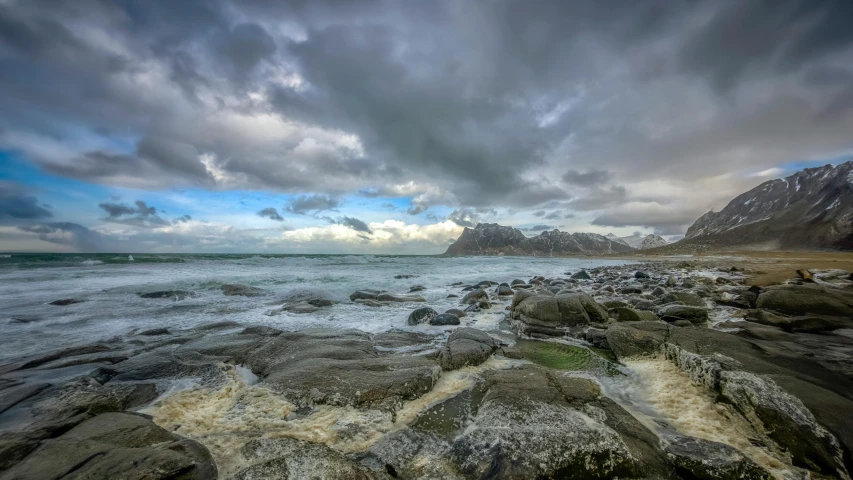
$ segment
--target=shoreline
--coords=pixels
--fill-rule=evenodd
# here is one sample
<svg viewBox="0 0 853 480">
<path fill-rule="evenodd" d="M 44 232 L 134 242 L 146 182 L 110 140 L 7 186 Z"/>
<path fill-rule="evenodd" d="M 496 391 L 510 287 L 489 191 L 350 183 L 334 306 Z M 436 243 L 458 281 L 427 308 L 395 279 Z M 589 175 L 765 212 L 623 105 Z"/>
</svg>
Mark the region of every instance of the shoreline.
<svg viewBox="0 0 853 480">
<path fill-rule="evenodd" d="M 844 323 L 845 299 L 853 300 L 850 275 L 814 268 L 814 282 L 797 279 L 792 266 L 812 260 L 836 265 L 836 257 L 715 256 L 639 259 L 633 256 L 584 258 L 633 262 L 624 264 L 574 269 L 561 275 L 487 279 L 451 285 L 417 285 L 409 293 L 364 290 L 351 294 L 349 303 L 363 305 L 362 315 L 406 305 L 410 328 L 373 333 L 333 326 L 291 331 L 261 325 L 222 321 L 189 328 L 135 330 L 121 337 L 6 362 L 0 368 L 0 392 L 9 401 L 0 411 L 0 453 L 6 453 L 0 476 L 38 479 L 65 467 L 50 458 L 76 458 L 71 445 L 90 434 L 108 440 L 94 448 L 107 455 L 85 463 L 87 469 L 107 469 L 119 477 L 127 464 L 112 459 L 126 429 L 146 428 L 161 442 L 124 447 L 154 462 L 142 467 L 154 471 L 172 460 L 196 478 L 267 478 L 323 472 L 330 478 L 479 478 L 498 467 L 503 475 L 530 477 L 586 468 L 590 474 L 623 477 L 674 476 L 678 470 L 713 476 L 732 471 L 754 478 L 791 478 L 805 473 L 804 466 L 823 475 L 845 477 L 850 469 L 853 423 L 843 412 L 853 408 L 853 385 L 844 373 L 853 371 L 853 322 Z M 459 310 L 442 315 L 419 295 L 432 289 L 447 292 Z M 286 300 L 280 310 L 298 313 L 332 307 L 317 297 Z M 549 458 L 543 462 L 511 462 L 476 445 L 499 443 L 514 458 Z M 223 295 L 261 295 L 256 287 L 223 284 Z M 786 285 L 754 288 L 759 279 L 785 274 Z M 146 302 L 180 302 L 177 292 L 158 292 Z M 811 295 L 818 311 L 804 315 L 801 300 Z M 437 320 L 457 322 L 449 327 L 430 326 Z M 693 389 L 679 393 L 677 386 L 690 381 Z M 717 464 L 696 463 L 697 458 L 716 458 Z M 794 437 L 774 434 L 796 428 Z M 45 443 L 44 431 L 57 438 Z"/>
</svg>

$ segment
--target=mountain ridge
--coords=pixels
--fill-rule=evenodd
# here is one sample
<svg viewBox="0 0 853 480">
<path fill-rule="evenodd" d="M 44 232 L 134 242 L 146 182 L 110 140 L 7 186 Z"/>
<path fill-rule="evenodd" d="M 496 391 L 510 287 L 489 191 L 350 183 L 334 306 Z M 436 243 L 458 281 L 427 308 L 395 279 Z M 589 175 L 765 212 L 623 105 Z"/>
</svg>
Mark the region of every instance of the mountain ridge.
<svg viewBox="0 0 853 480">
<path fill-rule="evenodd" d="M 784 178 L 771 180 L 737 196 L 718 212 L 711 211 L 699 217 L 688 229 L 685 238 L 676 243 L 682 247 L 689 246 L 708 249 L 724 247 L 739 247 L 761 249 L 820 249 L 853 250 L 853 160 L 840 164 L 804 169 Z"/>
<path fill-rule="evenodd" d="M 603 235 L 583 232 L 570 233 L 557 230 L 544 231 L 535 237 L 527 237 L 517 228 L 490 223 L 480 223 L 475 228 L 466 227 L 458 239 L 449 246 L 445 254 L 450 256 L 463 255 L 502 255 L 535 256 L 590 255 L 598 255 L 633 252 L 635 249 L 624 243 L 615 241 Z"/>
</svg>

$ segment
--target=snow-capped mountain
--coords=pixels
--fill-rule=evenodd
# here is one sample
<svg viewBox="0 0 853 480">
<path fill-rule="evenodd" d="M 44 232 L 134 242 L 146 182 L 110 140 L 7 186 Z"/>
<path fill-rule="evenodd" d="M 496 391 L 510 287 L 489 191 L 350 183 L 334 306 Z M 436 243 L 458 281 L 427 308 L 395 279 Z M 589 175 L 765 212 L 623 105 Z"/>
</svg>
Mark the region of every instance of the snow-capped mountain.
<svg viewBox="0 0 853 480">
<path fill-rule="evenodd" d="M 709 212 L 699 218 L 688 230 L 681 244 L 703 244 L 721 246 L 759 246 L 763 248 L 780 248 L 784 249 L 821 248 L 853 249 L 853 161 L 834 166 L 830 165 L 803 170 L 785 178 L 768 181 L 734 199 L 719 212 Z"/>
<path fill-rule="evenodd" d="M 605 236 L 615 242 L 619 242 L 636 249 L 646 249 L 659 247 L 668 245 L 667 241 L 658 235 L 655 234 L 643 235 L 637 231 L 634 235 L 622 237 L 618 237 L 611 233 Z"/>
<path fill-rule="evenodd" d="M 445 255 L 509 255 L 532 256 L 589 255 L 629 252 L 635 250 L 626 244 L 615 241 L 605 236 L 593 233 L 568 233 L 557 230 L 545 231 L 535 237 L 528 238 L 519 230 L 512 227 L 486 223 L 482 223 L 473 228 L 465 228 L 459 238 L 446 251 Z"/>
</svg>

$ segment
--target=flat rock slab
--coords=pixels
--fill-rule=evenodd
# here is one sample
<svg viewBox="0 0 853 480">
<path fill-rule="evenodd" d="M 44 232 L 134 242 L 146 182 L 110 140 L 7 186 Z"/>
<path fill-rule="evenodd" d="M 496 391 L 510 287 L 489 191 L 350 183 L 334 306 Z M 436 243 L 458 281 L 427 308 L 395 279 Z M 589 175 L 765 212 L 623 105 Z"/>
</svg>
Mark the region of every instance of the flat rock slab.
<svg viewBox="0 0 853 480">
<path fill-rule="evenodd" d="M 217 469 L 208 451 L 198 443 L 172 434 L 156 425 L 149 419 L 143 416 L 129 413 L 106 413 L 83 422 L 59 437 L 45 442 L 22 461 L 4 473 L 3 478 L 22 480 L 45 480 L 65 478 L 94 479 L 120 478 L 130 480 L 212 480 L 217 478 Z"/>
</svg>

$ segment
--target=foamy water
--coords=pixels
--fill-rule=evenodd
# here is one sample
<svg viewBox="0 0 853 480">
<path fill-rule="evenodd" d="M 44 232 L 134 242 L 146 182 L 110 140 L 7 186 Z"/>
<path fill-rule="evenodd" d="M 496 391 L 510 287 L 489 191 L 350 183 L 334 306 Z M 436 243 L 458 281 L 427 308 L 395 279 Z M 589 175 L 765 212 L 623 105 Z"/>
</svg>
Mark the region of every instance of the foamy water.
<svg viewBox="0 0 853 480">
<path fill-rule="evenodd" d="M 127 254 L 75 255 L 14 255 L 0 259 L 0 303 L 3 307 L 0 323 L 0 358 L 9 358 L 128 333 L 135 328 L 145 329 L 159 327 L 188 328 L 210 322 L 235 321 L 246 324 L 263 324 L 286 330 L 297 330 L 309 327 L 354 328 L 375 333 L 406 327 L 406 319 L 415 304 L 395 304 L 380 308 L 363 306 L 349 301 L 349 294 L 358 289 L 381 289 L 405 294 L 413 284 L 424 285 L 426 289 L 417 293 L 427 299 L 427 305 L 441 311 L 458 306 L 458 299 L 447 297 L 450 292 L 459 293 L 458 288 L 448 286 L 455 282 L 473 283 L 483 280 L 507 282 L 515 278 L 527 279 L 536 275 L 555 276 L 591 267 L 626 263 L 614 260 L 559 258 L 483 257 L 448 258 L 419 256 L 319 256 L 177 255 L 134 255 L 131 262 Z M 276 316 L 265 315 L 286 300 L 310 295 L 341 302 L 312 314 L 283 313 Z M 218 287 L 230 283 L 244 284 L 268 290 L 269 295 L 261 297 L 224 296 Z M 140 298 L 139 294 L 160 290 L 185 290 L 195 295 L 182 300 Z M 504 315 L 497 310 L 464 320 L 469 323 L 481 321 L 483 329 L 495 328 Z M 47 304 L 53 300 L 75 298 L 84 302 L 62 307 Z M 10 323 L 12 316 L 39 316 L 39 321 L 28 323 Z M 407 279 L 394 279 L 395 275 L 417 275 Z M 431 327 L 419 326 L 422 331 Z"/>
</svg>

